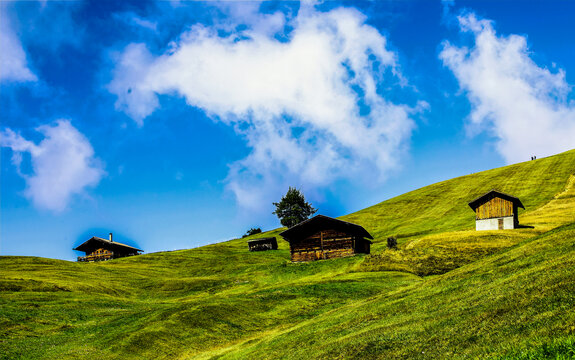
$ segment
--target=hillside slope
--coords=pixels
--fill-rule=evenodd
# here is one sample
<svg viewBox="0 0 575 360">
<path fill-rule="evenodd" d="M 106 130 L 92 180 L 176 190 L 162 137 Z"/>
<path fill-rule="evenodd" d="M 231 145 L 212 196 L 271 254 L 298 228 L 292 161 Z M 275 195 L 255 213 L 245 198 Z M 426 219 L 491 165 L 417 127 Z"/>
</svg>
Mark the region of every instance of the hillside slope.
<svg viewBox="0 0 575 360">
<path fill-rule="evenodd" d="M 566 359 L 575 357 L 575 222 L 527 241 L 511 249 L 484 260 L 396 291 L 384 293 L 349 304 L 301 323 L 286 331 L 261 337 L 258 342 L 241 344 L 223 353 L 223 358 L 238 359 L 252 358 L 269 359 L 280 357 L 295 359 L 360 358 L 437 359 L 506 357 L 541 359 L 540 348 L 553 343 L 566 345 L 556 353 L 550 353 L 548 359 L 561 355 Z"/>
<path fill-rule="evenodd" d="M 342 218 L 364 225 L 375 237 L 372 255 L 300 264 L 290 263 L 287 242 L 280 240 L 280 251 L 248 253 L 245 238 L 195 249 L 152 254 L 100 263 L 77 263 L 30 257 L 0 257 L 0 358 L 12 359 L 63 358 L 133 359 L 248 358 L 458 358 L 481 357 L 536 358 L 575 355 L 575 176 L 575 151 L 462 177 L 424 187 Z M 493 188 L 519 196 L 527 209 L 519 215 L 521 223 L 534 227 L 517 230 L 474 232 L 474 213 L 467 206 L 467 201 Z M 399 236 L 399 251 L 385 250 L 385 238 L 391 235 Z"/>
<path fill-rule="evenodd" d="M 525 162 L 452 179 L 418 189 L 341 218 L 347 221 L 360 223 L 375 237 L 380 246 L 387 236 L 397 235 L 401 238 L 411 236 L 461 230 L 474 230 L 474 212 L 466 205 L 470 201 L 492 189 L 496 189 L 520 198 L 525 206 L 525 211 L 520 210 L 520 219 L 523 224 L 534 225 L 526 223 L 524 215 L 533 211 L 552 199 L 555 195 L 564 190 L 569 181 L 569 177 L 575 170 L 575 150 L 535 161 Z"/>
</svg>

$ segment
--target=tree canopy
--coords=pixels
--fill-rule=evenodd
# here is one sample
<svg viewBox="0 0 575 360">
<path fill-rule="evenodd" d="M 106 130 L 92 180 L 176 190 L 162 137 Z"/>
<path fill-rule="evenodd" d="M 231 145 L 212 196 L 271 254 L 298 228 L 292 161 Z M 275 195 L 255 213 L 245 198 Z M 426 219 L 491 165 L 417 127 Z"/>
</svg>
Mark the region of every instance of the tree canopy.
<svg viewBox="0 0 575 360">
<path fill-rule="evenodd" d="M 289 228 L 307 219 L 317 211 L 310 203 L 306 202 L 304 195 L 296 188 L 289 187 L 288 191 L 279 202 L 273 202 L 277 209 L 272 213 L 277 215 L 282 225 Z"/>
<path fill-rule="evenodd" d="M 262 232 L 261 228 L 257 227 L 258 228 L 251 228 L 241 237 L 243 238 L 260 233 Z"/>
</svg>

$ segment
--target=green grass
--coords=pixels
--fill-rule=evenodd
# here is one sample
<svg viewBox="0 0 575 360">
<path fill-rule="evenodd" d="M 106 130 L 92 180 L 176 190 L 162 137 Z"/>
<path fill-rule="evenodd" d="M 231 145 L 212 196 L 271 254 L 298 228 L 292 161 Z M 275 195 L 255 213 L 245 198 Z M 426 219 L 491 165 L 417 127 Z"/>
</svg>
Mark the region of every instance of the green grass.
<svg viewBox="0 0 575 360">
<path fill-rule="evenodd" d="M 246 238 L 194 249 L 150 254 L 100 263 L 78 263 L 31 257 L 0 257 L 0 359 L 189 359 L 193 358 L 258 359 L 344 358 L 419 359 L 485 358 L 504 359 L 575 359 L 575 175 L 575 151 L 445 181 L 394 198 L 342 218 L 365 226 L 375 237 L 371 255 L 306 263 L 290 263 L 288 243 L 280 239 L 278 251 L 248 253 Z M 493 188 L 519 196 L 527 208 L 520 213 L 520 222 L 534 227 L 517 230 L 474 232 L 474 214 L 466 202 Z M 398 250 L 386 250 L 385 239 L 392 235 L 399 237 Z M 279 229 L 258 236 L 278 235 Z"/>
<path fill-rule="evenodd" d="M 345 220 L 361 224 L 375 237 L 376 247 L 381 247 L 388 236 L 398 236 L 399 240 L 419 235 L 474 229 L 474 212 L 468 207 L 468 202 L 492 189 L 511 194 L 520 198 L 526 209 L 520 213 L 532 211 L 549 201 L 566 186 L 570 176 L 575 170 L 575 155 L 573 151 L 542 159 L 521 163 L 444 181 L 402 195 L 341 218 Z"/>
<path fill-rule="evenodd" d="M 539 360 L 543 359 L 566 360 L 575 358 L 575 336 L 569 336 L 571 337 L 557 339 L 550 342 L 539 343 L 535 346 L 525 349 L 515 349 L 500 358 L 503 360 Z"/>
<path fill-rule="evenodd" d="M 573 273 L 575 262 L 575 223 L 520 244 L 498 254 L 439 276 L 434 276 L 399 291 L 382 294 L 346 305 L 337 311 L 321 315 L 306 322 L 304 326 L 264 340 L 256 346 L 240 348 L 229 354 L 229 358 L 274 358 L 274 351 L 293 359 L 305 357 L 313 349 L 311 358 L 373 358 L 437 358 L 494 357 L 508 352 L 518 346 L 528 348 L 533 339 L 548 341 L 575 336 L 575 280 Z M 317 346 L 318 339 L 322 346 Z"/>
</svg>

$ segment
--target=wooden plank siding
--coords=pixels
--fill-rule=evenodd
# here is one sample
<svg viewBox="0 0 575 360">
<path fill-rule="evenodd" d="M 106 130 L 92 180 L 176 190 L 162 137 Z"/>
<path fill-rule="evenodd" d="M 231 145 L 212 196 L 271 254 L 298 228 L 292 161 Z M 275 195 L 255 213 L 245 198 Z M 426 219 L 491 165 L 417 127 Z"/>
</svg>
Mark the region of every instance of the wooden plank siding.
<svg viewBox="0 0 575 360">
<path fill-rule="evenodd" d="M 78 257 L 77 261 L 94 261 L 109 260 L 114 258 L 114 252 L 111 251 L 103 248 L 100 248 L 85 256 L 79 257 Z"/>
<path fill-rule="evenodd" d="M 291 257 L 292 261 L 310 261 L 322 259 L 327 259 L 354 255 L 355 238 L 346 233 L 338 232 L 334 230 L 323 230 L 315 233 L 295 243 L 291 244 Z"/>
<path fill-rule="evenodd" d="M 73 249 L 74 250 L 83 252 L 87 255 L 78 257 L 78 261 L 97 261 L 115 259 L 128 256 L 139 255 L 143 250 L 121 243 L 112 241 L 112 235 L 110 232 L 110 238 L 109 240 L 97 237 L 92 237 L 80 245 Z"/>
<path fill-rule="evenodd" d="M 513 202 L 498 197 L 494 197 L 482 204 L 476 208 L 476 220 L 503 217 L 510 216 L 514 216 L 516 212 L 516 208 Z"/>
<path fill-rule="evenodd" d="M 322 215 L 317 215 L 314 217 L 304 221 L 280 233 L 283 238 L 290 243 L 290 251 L 292 261 L 311 261 L 325 259 L 353 256 L 357 253 L 362 253 L 369 254 L 370 250 L 371 241 L 366 239 L 374 239 L 364 228 L 359 225 L 332 218 Z"/>
<path fill-rule="evenodd" d="M 277 250 L 278 247 L 276 238 L 274 237 L 270 237 L 268 238 L 263 238 L 255 239 L 248 241 L 249 252 L 250 251 L 258 251 Z"/>
</svg>

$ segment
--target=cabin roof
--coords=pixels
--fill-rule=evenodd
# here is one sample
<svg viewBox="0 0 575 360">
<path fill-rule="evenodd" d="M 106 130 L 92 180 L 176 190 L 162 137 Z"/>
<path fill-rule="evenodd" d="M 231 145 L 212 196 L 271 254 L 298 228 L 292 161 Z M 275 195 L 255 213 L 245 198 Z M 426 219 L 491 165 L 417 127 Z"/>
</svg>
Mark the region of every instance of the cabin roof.
<svg viewBox="0 0 575 360">
<path fill-rule="evenodd" d="M 519 198 L 516 197 L 499 191 L 494 189 L 493 189 L 488 192 L 482 195 L 471 201 L 468 205 L 474 210 L 479 206 L 480 206 L 484 198 L 491 196 L 496 196 L 512 202 L 519 207 L 525 209 L 525 208 Z"/>
<path fill-rule="evenodd" d="M 307 236 L 322 230 L 328 229 L 332 229 L 348 233 L 365 238 L 374 239 L 362 226 L 352 223 L 322 215 L 317 215 L 312 218 L 304 221 L 280 233 L 279 235 L 289 242 L 292 240 Z"/>
<path fill-rule="evenodd" d="M 134 247 L 121 243 L 114 241 L 107 240 L 99 237 L 92 237 L 77 247 L 72 250 L 83 251 L 89 250 L 90 246 L 103 245 L 108 247 L 112 247 L 128 249 L 139 251 L 144 251 Z"/>
<path fill-rule="evenodd" d="M 263 238 L 259 238 L 250 240 L 249 239 L 248 244 L 267 243 L 266 242 L 274 241 L 277 239 L 274 237 L 267 237 Z"/>
</svg>

